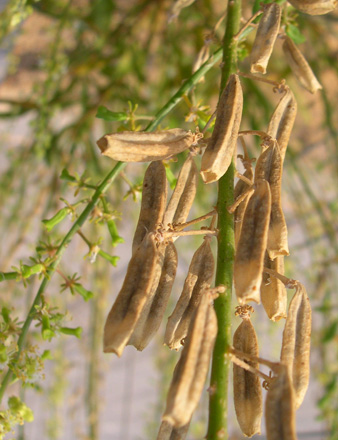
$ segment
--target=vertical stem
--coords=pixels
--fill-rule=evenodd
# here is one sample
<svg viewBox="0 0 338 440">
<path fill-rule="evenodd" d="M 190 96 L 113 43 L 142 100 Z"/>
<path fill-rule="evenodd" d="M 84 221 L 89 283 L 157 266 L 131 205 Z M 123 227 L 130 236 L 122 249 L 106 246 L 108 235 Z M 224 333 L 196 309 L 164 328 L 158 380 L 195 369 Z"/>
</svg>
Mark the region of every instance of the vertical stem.
<svg viewBox="0 0 338 440">
<path fill-rule="evenodd" d="M 227 407 L 229 360 L 227 354 L 228 347 L 231 343 L 231 303 L 234 250 L 234 233 L 233 216 L 228 213 L 226 207 L 232 204 L 234 199 L 234 165 L 233 162 L 225 174 L 219 181 L 219 187 L 217 207 L 218 211 L 218 248 L 216 278 L 216 285 L 224 284 L 226 290 L 215 301 L 215 309 L 218 321 L 218 333 L 213 354 L 210 388 L 208 440 L 220 440 L 228 438 L 227 429 Z M 230 75 L 237 71 L 237 41 L 233 38 L 239 30 L 241 11 L 241 0 L 229 0 L 225 33 L 223 45 L 223 62 L 220 95 L 224 88 Z"/>
</svg>

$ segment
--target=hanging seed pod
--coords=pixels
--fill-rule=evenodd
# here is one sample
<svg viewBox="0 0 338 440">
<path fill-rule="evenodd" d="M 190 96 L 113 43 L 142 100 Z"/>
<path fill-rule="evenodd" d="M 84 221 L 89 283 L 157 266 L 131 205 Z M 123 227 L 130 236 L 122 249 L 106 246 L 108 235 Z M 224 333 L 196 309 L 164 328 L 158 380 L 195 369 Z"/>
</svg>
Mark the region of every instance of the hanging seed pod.
<svg viewBox="0 0 338 440">
<path fill-rule="evenodd" d="M 262 282 L 260 292 L 261 290 L 261 300 L 268 317 L 273 321 L 277 321 L 287 316 L 287 292 L 283 283 L 277 278 L 263 272 Z M 271 269 L 283 275 L 284 275 L 284 256 L 279 256 L 272 260 L 269 257 L 266 251 L 264 262 L 264 267 Z"/>
<path fill-rule="evenodd" d="M 146 347 L 157 331 L 162 321 L 172 288 L 173 283 L 176 275 L 177 263 L 177 252 L 173 242 L 166 244 L 160 244 L 158 251 L 159 254 L 157 263 L 158 267 L 158 271 L 155 276 L 151 290 L 136 326 L 129 340 L 128 345 L 133 345 L 140 351 Z"/>
<path fill-rule="evenodd" d="M 293 94 L 291 90 L 287 86 L 286 92 L 277 105 L 268 126 L 267 133 L 269 135 L 273 138 L 277 140 L 280 149 L 280 153 L 282 162 L 283 162 L 285 157 L 286 149 L 288 145 L 291 133 L 294 123 L 297 111 L 297 103 Z"/>
<path fill-rule="evenodd" d="M 240 304 L 244 304 L 250 301 L 260 302 L 260 296 L 259 291 L 261 283 L 264 260 L 264 256 L 266 248 L 271 207 L 271 198 L 269 184 L 264 180 L 256 181 L 255 190 L 248 203 L 243 220 L 241 233 L 236 252 L 234 267 L 234 281 L 237 298 Z"/>
<path fill-rule="evenodd" d="M 272 142 L 261 154 L 257 161 L 255 172 L 255 182 L 265 179 L 270 184 L 271 198 L 271 211 L 268 236 L 267 249 L 270 258 L 273 259 L 280 255 L 289 255 L 287 228 L 281 204 L 281 192 L 282 170 L 282 162 L 277 142 Z"/>
<path fill-rule="evenodd" d="M 221 96 L 218 104 L 216 120 L 214 130 L 212 136 L 204 153 L 202 158 L 201 169 L 201 175 L 205 183 L 209 183 L 214 182 L 224 175 L 231 163 L 236 145 L 242 115 L 243 99 L 243 94 L 239 78 L 236 74 L 232 74 L 229 79 L 227 84 Z"/>
<path fill-rule="evenodd" d="M 311 337 L 311 306 L 306 292 L 304 286 L 300 285 L 290 303 L 288 312 L 288 316 L 284 327 L 281 355 L 281 361 L 287 365 L 290 369 L 292 379 L 293 387 L 295 391 L 295 404 L 297 409 L 303 401 L 309 382 L 310 341 Z"/>
<path fill-rule="evenodd" d="M 162 420 L 171 423 L 175 428 L 179 428 L 189 423 L 200 399 L 201 395 L 206 379 L 213 348 L 217 332 L 217 319 L 213 306 L 210 302 L 210 296 L 207 294 L 202 296 L 200 303 L 190 324 L 187 337 L 179 360 L 175 368 L 171 384 L 168 392 L 166 408 Z"/>
<path fill-rule="evenodd" d="M 104 352 L 114 352 L 120 357 L 137 323 L 152 287 L 155 273 L 158 256 L 155 240 L 153 234 L 148 234 L 130 260 L 123 285 L 108 315 L 104 329 Z"/>
<path fill-rule="evenodd" d="M 239 239 L 242 226 L 243 217 L 250 197 L 249 196 L 244 199 L 236 209 L 234 213 L 234 222 L 235 244 L 235 248 L 236 250 Z M 234 200 L 237 200 L 245 191 L 249 189 L 249 185 L 244 181 L 239 179 L 235 186 L 234 191 Z M 250 167 L 244 172 L 244 176 L 248 179 L 253 182 L 253 174 L 252 167 Z"/>
<path fill-rule="evenodd" d="M 267 440 L 297 440 L 295 422 L 295 398 L 290 375 L 287 366 L 280 364 L 278 371 L 277 377 L 273 378 L 270 385 L 266 398 L 265 405 L 265 414 L 266 426 Z"/>
<path fill-rule="evenodd" d="M 169 348 L 178 350 L 182 345 L 182 341 L 187 337 L 189 327 L 195 311 L 199 304 L 202 296 L 212 281 L 214 270 L 214 260 L 210 245 L 210 238 L 206 237 L 203 243 L 197 250 L 193 256 L 181 295 L 171 316 L 169 317 L 165 333 L 164 342 Z"/>
<path fill-rule="evenodd" d="M 250 57 L 251 68 L 250 69 L 251 73 L 260 73 L 265 74 L 267 65 L 268 63 L 279 31 L 281 18 L 281 7 L 276 3 L 270 3 L 264 7 L 264 11 L 258 27 L 256 36 L 253 45 Z"/>
<path fill-rule="evenodd" d="M 244 435 L 250 437 L 256 434 L 260 434 L 260 427 L 263 410 L 262 395 L 262 390 L 259 377 L 235 364 L 233 366 L 233 380 L 234 402 L 237 419 L 240 427 Z M 244 353 L 255 356 L 259 356 L 258 343 L 256 333 L 252 324 L 249 316 L 245 316 L 234 334 L 233 341 L 234 348 Z M 247 361 L 247 364 L 257 369 L 259 368 L 259 362 Z"/>
<path fill-rule="evenodd" d="M 197 186 L 197 182 L 198 172 L 194 161 L 192 157 L 188 156 L 182 167 L 173 193 L 166 209 L 163 220 L 164 227 L 166 227 L 170 224 L 184 223 L 186 220 L 195 197 Z"/>
<path fill-rule="evenodd" d="M 157 440 L 183 440 L 185 439 L 189 429 L 190 422 L 182 427 L 180 428 L 176 428 L 172 426 L 169 422 L 163 421 L 161 424 L 159 432 L 157 438 Z"/>
<path fill-rule="evenodd" d="M 321 15 L 326 14 L 333 11 L 336 7 L 338 3 L 337 0 L 288 0 L 290 4 L 300 11 L 307 14 L 312 15 Z"/>
<path fill-rule="evenodd" d="M 133 253 L 142 242 L 146 234 L 150 232 L 155 232 L 156 226 L 162 222 L 167 200 L 167 182 L 165 168 L 161 161 L 155 161 L 150 164 L 147 169 L 144 177 L 142 193 L 142 200 L 140 214 L 133 241 L 132 247 Z"/>
<path fill-rule="evenodd" d="M 283 44 L 283 50 L 289 64 L 294 74 L 304 88 L 308 90 L 310 93 L 314 93 L 318 90 L 322 89 L 322 87 L 315 76 L 311 68 L 306 60 L 291 38 L 285 36 Z"/>
<path fill-rule="evenodd" d="M 162 160 L 178 154 L 195 144 L 202 135 L 200 134 L 196 135 L 188 131 L 178 128 L 164 131 L 152 132 L 133 132 L 127 131 L 105 135 L 96 142 L 103 155 L 107 156 L 117 161 L 132 162 L 145 162 Z"/>
</svg>

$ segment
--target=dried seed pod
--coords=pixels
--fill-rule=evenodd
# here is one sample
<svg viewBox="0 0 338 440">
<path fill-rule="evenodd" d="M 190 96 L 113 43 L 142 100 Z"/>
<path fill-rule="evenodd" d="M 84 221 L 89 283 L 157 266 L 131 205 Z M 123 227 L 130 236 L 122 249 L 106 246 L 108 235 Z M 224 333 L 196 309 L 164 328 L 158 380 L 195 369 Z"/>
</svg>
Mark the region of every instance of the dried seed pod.
<svg viewBox="0 0 338 440">
<path fill-rule="evenodd" d="M 236 209 L 234 213 L 234 222 L 235 244 L 236 249 L 239 239 L 242 226 L 243 217 L 250 197 L 246 197 L 240 204 Z M 239 179 L 234 189 L 234 199 L 237 200 L 248 188 L 249 190 L 249 185 L 244 181 Z M 252 167 L 250 167 L 244 172 L 244 176 L 253 182 L 253 174 Z"/>
<path fill-rule="evenodd" d="M 198 139 L 201 135 L 194 135 L 191 131 L 187 131 L 182 129 L 177 128 L 164 131 L 152 132 L 133 132 L 127 131 L 105 135 L 97 141 L 97 143 L 103 155 L 107 156 L 117 161 L 132 162 L 143 162 L 163 160 L 182 152 L 192 146 Z"/>
<path fill-rule="evenodd" d="M 182 167 L 173 193 L 166 209 L 163 220 L 163 223 L 166 228 L 168 224 L 184 223 L 186 221 L 196 193 L 198 172 L 194 161 L 192 157 L 188 156 Z"/>
<path fill-rule="evenodd" d="M 157 269 L 151 290 L 136 326 L 128 342 L 128 345 L 133 345 L 139 350 L 143 350 L 148 344 L 157 331 L 162 321 L 172 288 L 173 283 L 176 275 L 177 263 L 177 252 L 173 242 L 166 244 L 160 244 L 158 251 L 158 256 Z"/>
<path fill-rule="evenodd" d="M 183 440 L 185 439 L 189 429 L 190 423 L 190 422 L 183 426 L 184 427 L 177 428 L 173 427 L 169 422 L 165 421 L 164 420 L 161 424 L 159 432 L 157 438 L 157 440 Z"/>
<path fill-rule="evenodd" d="M 190 324 L 187 337 L 179 360 L 175 368 L 171 384 L 168 392 L 166 408 L 162 420 L 170 423 L 176 428 L 182 427 L 188 423 L 200 399 L 207 375 L 210 361 L 215 340 L 217 333 L 217 319 L 213 306 L 210 302 L 210 296 L 206 294 L 202 296 L 199 305 Z"/>
<path fill-rule="evenodd" d="M 311 68 L 303 55 L 292 40 L 292 39 L 286 36 L 283 43 L 283 50 L 289 64 L 292 70 L 296 77 L 304 88 L 308 90 L 309 92 L 314 93 L 318 90 L 322 89 L 322 87 L 315 76 Z"/>
<path fill-rule="evenodd" d="M 287 292 L 283 283 L 277 278 L 263 272 L 262 282 L 260 292 L 261 290 L 261 300 L 268 317 L 273 321 L 277 321 L 287 316 Z M 272 260 L 269 257 L 266 251 L 264 263 L 264 267 L 271 269 L 283 275 L 284 275 L 284 256 L 279 256 Z"/>
<path fill-rule="evenodd" d="M 239 78 L 236 74 L 232 74 L 229 79 L 227 84 L 221 96 L 218 104 L 216 120 L 213 134 L 203 155 L 201 165 L 201 174 L 205 183 L 209 183 L 214 182 L 224 175 L 231 163 L 236 145 L 242 115 L 243 99 L 243 94 Z"/>
<path fill-rule="evenodd" d="M 297 440 L 295 422 L 295 398 L 290 375 L 287 366 L 280 364 L 278 371 L 277 377 L 272 379 L 266 398 L 265 405 L 265 414 L 266 426 L 267 440 Z"/>
<path fill-rule="evenodd" d="M 255 38 L 250 56 L 251 69 L 250 69 L 251 73 L 260 73 L 265 74 L 267 66 L 279 31 L 281 18 L 281 7 L 276 3 L 271 3 L 265 6 L 263 14 L 258 26 L 257 33 Z"/>
<path fill-rule="evenodd" d="M 287 86 L 286 92 L 277 105 L 269 123 L 267 134 L 273 138 L 277 140 L 280 149 L 280 153 L 282 161 L 284 161 L 286 149 L 289 141 L 290 136 L 294 123 L 297 111 L 297 103 L 293 94 L 291 90 Z"/>
<path fill-rule="evenodd" d="M 259 377 L 235 364 L 233 366 L 233 378 L 234 402 L 237 419 L 240 427 L 244 435 L 250 437 L 256 434 L 260 434 L 260 427 L 263 410 L 262 395 L 262 390 Z M 246 316 L 235 332 L 233 338 L 233 344 L 234 348 L 242 352 L 255 356 L 259 356 L 258 343 L 256 333 L 250 319 L 250 317 Z M 260 368 L 258 362 L 247 361 L 246 363 L 256 369 Z"/>
<path fill-rule="evenodd" d="M 197 250 L 193 256 L 181 295 L 171 316 L 169 317 L 165 333 L 164 342 L 169 348 L 178 350 L 182 344 L 182 340 L 186 338 L 191 320 L 203 294 L 205 294 L 205 290 L 209 287 L 213 277 L 214 271 L 214 260 L 210 245 L 210 238 L 206 237 L 203 243 Z"/>
<path fill-rule="evenodd" d="M 284 327 L 281 355 L 281 361 L 287 365 L 290 370 L 292 378 L 293 387 L 295 391 L 295 404 L 297 409 L 303 401 L 308 386 L 309 378 L 310 344 L 311 334 L 311 306 L 306 292 L 304 286 L 300 285 L 290 303 L 288 312 L 288 316 Z"/>
<path fill-rule="evenodd" d="M 141 243 L 147 233 L 155 231 L 157 225 L 162 222 L 167 200 L 167 182 L 165 168 L 161 161 L 155 161 L 150 164 L 147 169 L 144 177 L 142 193 L 142 200 L 140 214 L 133 241 L 132 248 L 134 252 Z"/>
<path fill-rule="evenodd" d="M 237 298 L 240 304 L 244 304 L 250 301 L 260 302 L 260 298 L 259 291 L 261 283 L 265 251 L 266 249 L 271 206 L 271 198 L 269 184 L 264 180 L 256 181 L 255 190 L 248 203 L 243 220 L 241 233 L 236 252 L 234 267 L 234 281 Z"/>
<path fill-rule="evenodd" d="M 137 323 L 152 288 L 158 254 L 154 237 L 154 234 L 148 234 L 130 260 L 123 285 L 108 315 L 104 329 L 104 352 L 114 352 L 120 357 Z"/>
<path fill-rule="evenodd" d="M 290 4 L 300 11 L 307 14 L 312 15 L 321 15 L 326 14 L 333 11 L 336 7 L 338 2 L 335 0 L 288 0 Z"/>
<path fill-rule="evenodd" d="M 273 259 L 280 255 L 289 255 L 287 229 L 286 223 L 281 204 L 282 161 L 277 142 L 273 142 L 263 151 L 257 161 L 255 172 L 255 182 L 264 179 L 269 183 L 271 194 L 271 211 L 268 236 L 267 249 L 270 258 Z"/>
</svg>

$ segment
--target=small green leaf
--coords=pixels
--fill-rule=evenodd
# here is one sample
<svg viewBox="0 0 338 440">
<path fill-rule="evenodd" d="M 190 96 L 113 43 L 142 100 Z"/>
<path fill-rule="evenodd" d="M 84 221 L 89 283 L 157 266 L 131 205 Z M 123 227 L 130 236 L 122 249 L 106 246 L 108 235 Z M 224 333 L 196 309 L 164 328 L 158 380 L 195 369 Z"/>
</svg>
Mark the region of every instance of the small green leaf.
<svg viewBox="0 0 338 440">
<path fill-rule="evenodd" d="M 292 24 L 288 24 L 286 27 L 286 34 L 293 40 L 295 44 L 300 44 L 306 41 L 306 39 L 301 33 L 298 27 Z"/>
<path fill-rule="evenodd" d="M 99 255 L 108 261 L 115 267 L 117 266 L 117 262 L 119 261 L 120 257 L 116 256 L 112 256 L 104 251 L 100 250 L 99 253 Z"/>
<path fill-rule="evenodd" d="M 87 301 L 93 297 L 95 295 L 90 291 L 86 290 L 81 284 L 77 283 L 76 282 L 73 286 L 74 290 L 82 296 L 85 301 Z"/>
<path fill-rule="evenodd" d="M 60 179 L 63 180 L 74 182 L 76 182 L 76 178 L 70 175 L 67 169 L 63 169 L 60 176 Z"/>
<path fill-rule="evenodd" d="M 53 357 L 50 350 L 44 350 L 44 351 L 41 356 L 41 359 L 44 360 L 49 360 L 53 359 Z"/>
<path fill-rule="evenodd" d="M 68 207 L 64 207 L 59 211 L 50 219 L 42 220 L 42 222 L 45 226 L 48 232 L 49 232 L 59 223 L 65 218 L 67 217 L 67 216 L 70 212 L 70 208 Z"/>
<path fill-rule="evenodd" d="M 99 106 L 97 111 L 96 118 L 104 119 L 106 121 L 124 121 L 128 119 L 128 117 L 127 113 L 123 112 L 113 112 L 103 106 Z"/>
<path fill-rule="evenodd" d="M 1 364 L 5 364 L 8 358 L 7 354 L 7 350 L 5 346 L 1 344 L 0 347 L 0 362 Z"/>
<path fill-rule="evenodd" d="M 6 307 L 2 307 L 1 312 L 1 314 L 6 324 L 7 322 L 7 325 L 10 321 L 10 309 L 9 309 Z"/>
<path fill-rule="evenodd" d="M 120 243 L 124 243 L 124 239 L 123 238 L 119 236 L 115 221 L 113 220 L 108 220 L 107 223 L 108 228 L 112 241 L 112 246 L 115 247 Z"/>
<path fill-rule="evenodd" d="M 60 330 L 61 333 L 68 335 L 72 335 L 78 337 L 76 338 L 81 338 L 82 332 L 83 331 L 82 327 L 72 328 L 65 327 L 61 327 Z"/>
<path fill-rule="evenodd" d="M 330 341 L 336 336 L 338 327 L 338 322 L 337 320 L 333 322 L 324 330 L 323 338 L 322 336 L 322 342 L 324 342 L 325 343 Z"/>
</svg>

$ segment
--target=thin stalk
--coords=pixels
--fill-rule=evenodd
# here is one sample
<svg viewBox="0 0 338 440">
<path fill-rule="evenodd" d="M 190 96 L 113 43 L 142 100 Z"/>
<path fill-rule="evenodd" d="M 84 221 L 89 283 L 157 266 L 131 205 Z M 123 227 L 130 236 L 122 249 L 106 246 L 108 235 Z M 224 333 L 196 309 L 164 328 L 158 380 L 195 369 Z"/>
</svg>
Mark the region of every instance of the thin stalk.
<svg viewBox="0 0 338 440">
<path fill-rule="evenodd" d="M 218 322 L 218 333 L 215 344 L 213 355 L 210 388 L 209 413 L 209 420 L 207 440 L 223 440 L 228 438 L 227 429 L 227 420 L 228 410 L 227 406 L 228 386 L 228 378 L 230 366 L 229 356 L 227 355 L 228 349 L 231 344 L 231 306 L 232 284 L 234 252 L 234 230 L 233 217 L 226 208 L 234 202 L 234 176 L 235 168 L 233 162 L 226 173 L 219 181 L 217 209 L 218 213 L 218 223 L 217 227 L 219 231 L 218 238 L 217 264 L 215 285 L 225 285 L 225 293 L 220 293 L 214 304 Z M 239 31 L 241 12 L 241 0 L 228 0 L 226 27 L 223 45 L 223 62 L 220 95 L 223 90 L 231 74 L 237 72 L 237 41 L 234 37 Z"/>
</svg>

